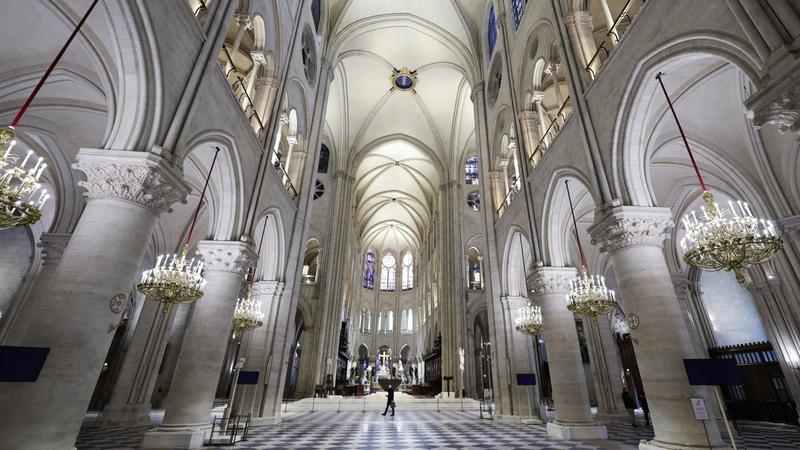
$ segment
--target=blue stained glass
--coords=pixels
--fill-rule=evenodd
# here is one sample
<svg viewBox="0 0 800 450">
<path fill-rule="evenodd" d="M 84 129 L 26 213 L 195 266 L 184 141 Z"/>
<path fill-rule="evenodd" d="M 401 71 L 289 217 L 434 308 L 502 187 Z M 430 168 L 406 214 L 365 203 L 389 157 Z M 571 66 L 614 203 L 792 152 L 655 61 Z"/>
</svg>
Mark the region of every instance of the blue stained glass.
<svg viewBox="0 0 800 450">
<path fill-rule="evenodd" d="M 488 22 L 488 28 L 487 35 L 489 51 L 490 57 L 493 52 L 496 43 L 497 37 L 496 19 L 495 12 L 493 5 L 490 8 Z"/>
<path fill-rule="evenodd" d="M 411 88 L 413 85 L 413 79 L 410 77 L 406 75 L 401 75 L 395 78 L 395 83 L 398 88 L 405 90 Z"/>
<path fill-rule="evenodd" d="M 477 156 L 473 156 L 466 159 L 465 170 L 465 180 L 466 184 L 478 184 L 478 160 Z"/>
<path fill-rule="evenodd" d="M 319 27 L 321 15 L 321 0 L 312 0 L 311 7 L 312 15 L 316 29 L 319 31 Z"/>
<path fill-rule="evenodd" d="M 514 21 L 515 25 L 515 29 L 518 29 L 524 14 L 526 0 L 512 0 L 512 8 Z"/>
</svg>

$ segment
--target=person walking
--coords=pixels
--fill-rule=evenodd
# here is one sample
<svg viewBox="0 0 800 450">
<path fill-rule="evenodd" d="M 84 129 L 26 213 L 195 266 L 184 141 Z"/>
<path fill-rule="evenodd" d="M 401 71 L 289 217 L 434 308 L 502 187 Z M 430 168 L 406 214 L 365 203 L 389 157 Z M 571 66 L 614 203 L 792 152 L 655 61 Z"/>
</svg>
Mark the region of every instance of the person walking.
<svg viewBox="0 0 800 450">
<path fill-rule="evenodd" d="M 650 412 L 645 393 L 643 390 L 639 392 L 638 397 L 639 403 L 644 413 L 645 421 L 645 426 L 650 426 Z"/>
<path fill-rule="evenodd" d="M 635 411 L 636 405 L 634 401 L 633 397 L 625 386 L 622 393 L 622 399 L 624 406 L 628 413 L 631 419 L 631 423 L 633 427 L 638 427 L 636 420 Z"/>
<path fill-rule="evenodd" d="M 381 414 L 384 416 L 387 414 L 389 408 L 391 407 L 392 411 L 391 416 L 395 416 L 395 407 L 394 396 L 395 390 L 390 383 L 387 390 L 387 404 L 384 413 Z"/>
</svg>

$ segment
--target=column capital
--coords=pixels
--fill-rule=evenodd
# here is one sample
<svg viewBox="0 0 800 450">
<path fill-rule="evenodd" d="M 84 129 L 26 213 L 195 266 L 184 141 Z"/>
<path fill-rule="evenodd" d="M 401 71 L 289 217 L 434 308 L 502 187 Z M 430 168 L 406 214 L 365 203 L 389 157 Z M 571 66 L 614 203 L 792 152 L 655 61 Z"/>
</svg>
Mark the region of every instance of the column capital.
<svg viewBox="0 0 800 450">
<path fill-rule="evenodd" d="M 687 273 L 671 273 L 670 275 L 672 283 L 677 295 L 680 297 L 682 295 L 687 296 L 691 294 L 692 288 L 692 283 L 689 279 Z"/>
<path fill-rule="evenodd" d="M 577 277 L 577 269 L 572 267 L 535 267 L 528 277 L 528 285 L 535 296 L 540 296 L 552 294 L 566 294 L 570 288 L 570 281 Z"/>
<path fill-rule="evenodd" d="M 529 299 L 525 297 L 517 296 L 506 296 L 501 298 L 501 303 L 510 311 L 516 311 L 528 305 Z"/>
<path fill-rule="evenodd" d="M 42 249 L 42 265 L 57 265 L 60 260 L 64 250 L 68 243 L 72 235 L 70 234 L 43 233 L 37 246 Z"/>
<path fill-rule="evenodd" d="M 221 241 L 205 240 L 199 242 L 197 246 L 197 254 L 201 256 L 205 263 L 205 270 L 208 272 L 227 272 L 234 273 L 241 276 L 251 267 L 256 263 L 257 257 L 251 246 L 244 242 L 238 241 Z"/>
<path fill-rule="evenodd" d="M 800 237 L 800 215 L 794 215 L 780 218 L 777 221 L 782 232 L 792 240 L 798 240 Z"/>
<path fill-rule="evenodd" d="M 624 248 L 638 246 L 652 246 L 663 247 L 663 242 L 669 235 L 674 224 L 670 208 L 651 207 L 617 206 L 609 209 L 595 219 L 595 223 L 589 229 L 592 244 L 600 246 L 600 252 L 613 252 Z"/>
<path fill-rule="evenodd" d="M 545 67 L 544 72 L 549 75 L 551 75 L 557 73 L 558 69 L 560 68 L 560 64 L 553 62 L 549 62 Z"/>
<path fill-rule="evenodd" d="M 587 11 L 574 10 L 565 14 L 564 21 L 567 26 L 574 25 L 586 27 L 593 27 L 592 18 L 591 14 Z"/>
<path fill-rule="evenodd" d="M 542 102 L 544 99 L 545 94 L 544 91 L 533 91 L 531 95 L 531 102 L 534 103 L 538 102 Z"/>
<path fill-rule="evenodd" d="M 481 95 L 483 92 L 485 88 L 485 84 L 483 80 L 477 80 L 471 87 L 471 95 L 470 97 L 472 102 L 474 103 L 477 95 Z"/>
<path fill-rule="evenodd" d="M 91 149 L 83 149 L 79 151 L 76 163 L 72 163 L 72 168 L 83 172 L 86 176 L 86 181 L 80 181 L 78 185 L 86 189 L 85 195 L 89 200 L 101 198 L 118 199 L 138 204 L 158 214 L 172 211 L 171 206 L 174 202 L 186 203 L 186 196 L 190 190 L 173 167 L 162 157 L 150 152 Z"/>
<path fill-rule="evenodd" d="M 755 127 L 759 128 L 765 125 L 770 124 L 775 125 L 781 134 L 800 131 L 800 86 L 795 85 L 780 92 L 773 101 L 761 101 L 762 105 L 756 105 L 748 112 Z"/>
<path fill-rule="evenodd" d="M 258 89 L 266 87 L 270 87 L 272 88 L 277 87 L 279 81 L 275 78 L 270 76 L 264 76 L 256 78 L 255 85 Z"/>
<path fill-rule="evenodd" d="M 266 58 L 264 52 L 259 50 L 260 51 L 253 51 L 250 53 L 251 57 L 252 58 L 254 63 L 262 64 L 266 64 Z"/>
<path fill-rule="evenodd" d="M 234 15 L 234 19 L 240 27 L 245 27 L 245 29 L 249 29 L 252 27 L 252 23 L 249 15 L 245 13 L 237 13 L 235 14 Z"/>
<path fill-rule="evenodd" d="M 283 291 L 285 287 L 285 283 L 279 281 L 269 280 L 263 280 L 259 281 L 255 281 L 252 285 L 252 292 L 253 297 L 263 297 L 274 296 L 276 297 L 282 295 Z"/>
<path fill-rule="evenodd" d="M 538 112 L 530 110 L 523 110 L 518 113 L 518 118 L 522 124 L 529 123 L 529 122 L 538 125 L 539 121 L 539 117 Z"/>
</svg>

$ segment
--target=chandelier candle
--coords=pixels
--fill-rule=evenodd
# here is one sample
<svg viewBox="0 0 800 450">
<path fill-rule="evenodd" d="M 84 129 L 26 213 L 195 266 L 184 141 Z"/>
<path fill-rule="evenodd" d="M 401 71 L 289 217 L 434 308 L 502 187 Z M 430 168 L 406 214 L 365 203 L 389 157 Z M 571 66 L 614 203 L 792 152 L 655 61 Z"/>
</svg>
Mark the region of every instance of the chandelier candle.
<svg viewBox="0 0 800 450">
<path fill-rule="evenodd" d="M 47 166 L 41 157 L 35 157 L 33 150 L 28 150 L 20 164 L 19 162 L 20 156 L 14 154 L 13 149 L 17 143 L 15 133 L 11 127 L 0 129 L 0 145 L 4 149 L 0 158 L 0 210 L 0 229 L 5 229 L 37 222 L 41 219 L 41 210 L 45 203 L 50 197 L 39 181 L 43 172 Z M 35 164 L 28 169 L 29 163 L 33 159 L 37 160 Z"/>
<path fill-rule="evenodd" d="M 748 204 L 741 201 L 728 201 L 728 208 L 720 207 L 706 186 L 693 155 L 684 132 L 662 80 L 663 73 L 658 73 L 656 76 L 674 118 L 700 185 L 705 206 L 701 207 L 700 215 L 693 210 L 682 219 L 686 235 L 679 241 L 684 253 L 683 259 L 689 265 L 705 271 L 734 271 L 738 283 L 745 284 L 745 278 L 741 270 L 755 264 L 759 264 L 768 261 L 782 246 L 782 239 L 778 236 L 772 221 L 754 216 Z"/>
</svg>

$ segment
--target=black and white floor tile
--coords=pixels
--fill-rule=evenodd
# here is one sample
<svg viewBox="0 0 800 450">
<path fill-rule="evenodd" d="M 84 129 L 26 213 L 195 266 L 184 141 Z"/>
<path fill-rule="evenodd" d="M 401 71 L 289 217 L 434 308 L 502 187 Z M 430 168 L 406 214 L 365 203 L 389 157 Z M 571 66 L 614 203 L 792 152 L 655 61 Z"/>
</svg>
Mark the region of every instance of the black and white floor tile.
<svg viewBox="0 0 800 450">
<path fill-rule="evenodd" d="M 326 412 L 304 413 L 285 418 L 279 426 L 252 427 L 247 440 L 232 447 L 238 450 L 271 449 L 368 449 L 389 447 L 399 449 L 522 449 L 595 450 L 605 448 L 602 444 L 591 444 L 554 439 L 547 436 L 545 427 L 480 420 L 477 413 L 418 411 L 399 412 L 394 418 L 373 412 Z M 740 449 L 800 449 L 800 427 L 786 425 L 759 423 L 739 423 L 738 427 L 739 437 L 736 441 Z M 100 429 L 92 426 L 92 421 L 86 421 L 76 443 L 78 450 L 124 450 L 137 449 L 143 435 L 149 427 Z M 628 424 L 614 424 L 608 426 L 610 448 L 635 448 L 641 440 L 653 438 L 653 429 L 642 425 L 634 429 Z"/>
</svg>

